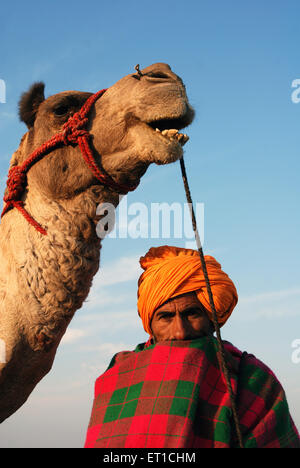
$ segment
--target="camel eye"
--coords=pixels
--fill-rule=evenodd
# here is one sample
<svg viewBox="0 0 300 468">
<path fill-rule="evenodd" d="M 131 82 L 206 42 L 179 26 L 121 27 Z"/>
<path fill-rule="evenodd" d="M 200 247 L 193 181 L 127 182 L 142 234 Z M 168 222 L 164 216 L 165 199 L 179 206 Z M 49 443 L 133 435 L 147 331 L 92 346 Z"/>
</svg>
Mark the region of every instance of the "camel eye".
<svg viewBox="0 0 300 468">
<path fill-rule="evenodd" d="M 65 105 L 61 105 L 57 107 L 53 110 L 53 111 L 55 115 L 60 116 L 62 116 L 68 113 L 69 109 L 69 107 Z"/>
</svg>

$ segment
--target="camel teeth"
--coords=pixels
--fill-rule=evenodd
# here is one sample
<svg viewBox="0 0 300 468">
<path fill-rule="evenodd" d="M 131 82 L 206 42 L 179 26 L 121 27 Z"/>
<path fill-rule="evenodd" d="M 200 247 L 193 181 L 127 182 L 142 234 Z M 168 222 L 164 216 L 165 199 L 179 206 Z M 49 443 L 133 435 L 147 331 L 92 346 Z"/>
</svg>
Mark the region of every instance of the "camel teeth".
<svg viewBox="0 0 300 468">
<path fill-rule="evenodd" d="M 167 129 L 162 131 L 162 135 L 170 137 L 170 138 L 174 136 L 178 133 L 178 130 L 176 129 Z"/>
<path fill-rule="evenodd" d="M 171 137 L 176 135 L 178 134 L 178 130 L 176 129 L 171 129 L 169 130 L 168 131 L 168 135 L 172 136 Z"/>
<path fill-rule="evenodd" d="M 177 129 L 166 129 L 161 131 L 157 128 L 156 127 L 155 131 L 161 134 L 165 137 L 170 139 L 174 139 L 178 141 L 182 146 L 189 140 L 189 137 L 185 134 L 179 133 Z"/>
</svg>

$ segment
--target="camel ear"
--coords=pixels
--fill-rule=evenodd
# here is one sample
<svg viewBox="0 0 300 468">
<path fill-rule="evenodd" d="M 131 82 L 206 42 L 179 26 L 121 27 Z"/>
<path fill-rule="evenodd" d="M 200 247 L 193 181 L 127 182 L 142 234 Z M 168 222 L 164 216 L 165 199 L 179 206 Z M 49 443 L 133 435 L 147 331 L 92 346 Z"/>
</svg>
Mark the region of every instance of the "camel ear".
<svg viewBox="0 0 300 468">
<path fill-rule="evenodd" d="M 27 126 L 29 128 L 33 126 L 38 109 L 40 104 L 45 100 L 44 93 L 45 84 L 42 82 L 38 82 L 33 84 L 27 92 L 23 93 L 20 99 L 19 104 L 19 114 L 20 120 L 24 122 Z"/>
</svg>

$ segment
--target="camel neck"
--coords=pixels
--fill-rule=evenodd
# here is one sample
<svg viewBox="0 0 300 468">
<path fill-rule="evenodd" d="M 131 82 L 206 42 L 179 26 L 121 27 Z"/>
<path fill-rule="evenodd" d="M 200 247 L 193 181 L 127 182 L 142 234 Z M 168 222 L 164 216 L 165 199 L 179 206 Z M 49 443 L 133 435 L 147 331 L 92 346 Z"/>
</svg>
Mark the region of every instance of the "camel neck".
<svg viewBox="0 0 300 468">
<path fill-rule="evenodd" d="M 32 346 L 38 349 L 46 343 L 57 342 L 57 336 L 62 335 L 69 322 L 77 309 L 81 307 L 89 292 L 93 278 L 99 267 L 101 241 L 96 234 L 94 218 L 99 198 L 97 189 L 78 195 L 77 200 L 67 203 L 52 202 L 45 205 L 40 201 L 39 207 L 33 198 L 27 201 L 37 218 L 43 212 L 43 220 L 48 226 L 48 236 L 42 236 L 15 210 L 11 210 L 2 222 L 1 229 L 3 234 L 0 251 L 6 250 L 4 257 L 9 258 L 10 272 L 6 277 L 10 284 L 18 285 L 18 302 L 23 309 L 27 304 L 30 314 L 23 316 L 25 330 L 29 328 L 33 331 Z M 36 339 L 42 332 L 42 343 L 35 343 Z"/>
</svg>

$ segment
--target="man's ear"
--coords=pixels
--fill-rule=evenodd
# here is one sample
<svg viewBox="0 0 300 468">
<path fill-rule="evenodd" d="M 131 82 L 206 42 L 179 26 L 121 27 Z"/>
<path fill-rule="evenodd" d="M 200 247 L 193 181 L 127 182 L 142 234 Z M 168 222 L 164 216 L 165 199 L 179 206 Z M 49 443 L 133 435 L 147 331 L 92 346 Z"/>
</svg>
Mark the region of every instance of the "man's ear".
<svg viewBox="0 0 300 468">
<path fill-rule="evenodd" d="M 20 99 L 19 104 L 19 114 L 20 120 L 24 122 L 28 128 L 33 127 L 36 116 L 36 114 L 40 105 L 45 99 L 44 92 L 45 84 L 42 82 L 38 82 L 33 84 L 27 92 L 23 93 Z"/>
</svg>

